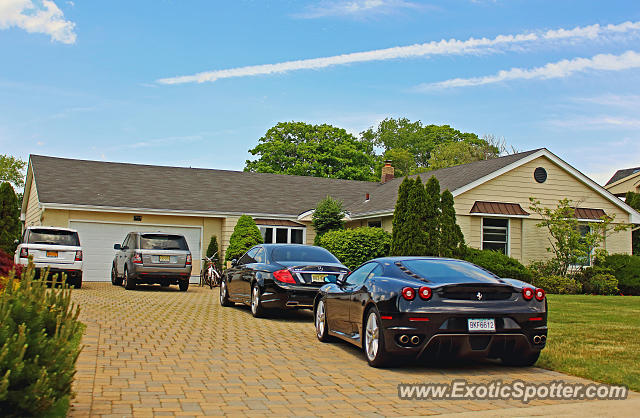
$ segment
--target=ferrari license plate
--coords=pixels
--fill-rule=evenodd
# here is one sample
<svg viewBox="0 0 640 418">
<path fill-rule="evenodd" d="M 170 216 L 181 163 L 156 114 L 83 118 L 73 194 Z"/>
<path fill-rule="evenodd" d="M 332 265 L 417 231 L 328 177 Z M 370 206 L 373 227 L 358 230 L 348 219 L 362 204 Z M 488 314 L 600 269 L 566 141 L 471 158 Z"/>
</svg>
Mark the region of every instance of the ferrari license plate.
<svg viewBox="0 0 640 418">
<path fill-rule="evenodd" d="M 168 255 L 160 255 L 159 258 L 159 262 L 162 263 L 169 263 L 171 261 L 171 257 Z"/>
<path fill-rule="evenodd" d="M 312 282 L 325 282 L 325 278 L 328 276 L 325 274 L 311 274 Z"/>
<path fill-rule="evenodd" d="M 58 257 L 58 251 L 47 251 L 46 254 L 47 257 Z"/>
<path fill-rule="evenodd" d="M 468 332 L 496 332 L 495 325 L 495 319 L 468 319 Z"/>
</svg>

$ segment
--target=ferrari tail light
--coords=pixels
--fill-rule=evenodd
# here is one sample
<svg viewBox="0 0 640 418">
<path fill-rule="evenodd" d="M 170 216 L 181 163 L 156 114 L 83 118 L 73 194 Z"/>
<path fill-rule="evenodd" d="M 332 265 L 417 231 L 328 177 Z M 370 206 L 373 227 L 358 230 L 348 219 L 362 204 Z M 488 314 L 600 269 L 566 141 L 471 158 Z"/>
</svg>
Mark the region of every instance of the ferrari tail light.
<svg viewBox="0 0 640 418">
<path fill-rule="evenodd" d="M 534 289 L 527 287 L 526 287 L 522 289 L 522 293 L 523 297 L 526 301 L 529 301 L 533 299 L 534 295 Z"/>
<path fill-rule="evenodd" d="M 28 258 L 28 249 L 23 247 L 20 251 L 20 258 Z"/>
<path fill-rule="evenodd" d="M 422 286 L 424 287 L 420 287 L 418 293 L 421 299 L 425 300 L 429 300 L 430 299 L 432 295 L 432 289 L 426 286 Z"/>
<path fill-rule="evenodd" d="M 296 282 L 292 275 L 290 271 L 286 269 L 282 269 L 284 270 L 280 270 L 273 272 L 274 278 L 278 281 L 284 283 L 288 283 L 295 284 Z"/>
<path fill-rule="evenodd" d="M 138 252 L 134 253 L 132 260 L 133 263 L 138 264 L 143 264 L 142 257 L 141 253 L 136 253 Z"/>
<path fill-rule="evenodd" d="M 82 261 L 83 259 L 83 254 L 81 250 L 77 250 L 75 254 L 75 261 Z"/>
<path fill-rule="evenodd" d="M 404 287 L 406 288 L 403 288 L 401 293 L 404 298 L 405 299 L 409 301 L 413 300 L 416 296 L 416 292 L 413 288 L 409 287 Z"/>
<path fill-rule="evenodd" d="M 192 265 L 192 258 L 191 254 L 187 254 L 186 259 L 186 265 Z"/>
<path fill-rule="evenodd" d="M 545 292 L 544 290 L 540 288 L 536 288 L 535 291 L 535 296 L 536 300 L 541 301 L 543 301 L 545 297 Z"/>
</svg>

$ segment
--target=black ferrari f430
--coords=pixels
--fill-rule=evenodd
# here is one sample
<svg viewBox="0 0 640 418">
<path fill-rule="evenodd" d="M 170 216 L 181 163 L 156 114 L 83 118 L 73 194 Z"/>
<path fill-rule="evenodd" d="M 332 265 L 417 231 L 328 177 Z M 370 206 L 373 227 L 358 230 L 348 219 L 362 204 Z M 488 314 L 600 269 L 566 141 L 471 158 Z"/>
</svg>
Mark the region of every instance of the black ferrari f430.
<svg viewBox="0 0 640 418">
<path fill-rule="evenodd" d="M 390 257 L 376 259 L 363 264 L 344 278 L 322 287 L 314 303 L 315 326 L 318 339 L 324 342 L 335 336 L 362 348 L 370 365 L 376 367 L 386 365 L 391 358 L 405 356 L 436 358 L 464 355 L 500 359 L 505 365 L 530 366 L 536 362 L 547 338 L 547 305 L 544 291 L 522 281 L 499 277 L 473 264 L 460 260 L 431 257 Z"/>
</svg>

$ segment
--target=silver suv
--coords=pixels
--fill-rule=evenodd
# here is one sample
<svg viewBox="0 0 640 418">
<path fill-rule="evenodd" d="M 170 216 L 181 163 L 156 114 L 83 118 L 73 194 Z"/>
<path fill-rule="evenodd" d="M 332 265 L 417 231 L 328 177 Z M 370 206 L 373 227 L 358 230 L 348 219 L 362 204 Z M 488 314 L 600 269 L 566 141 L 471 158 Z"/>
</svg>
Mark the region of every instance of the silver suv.
<svg viewBox="0 0 640 418">
<path fill-rule="evenodd" d="M 181 291 L 187 291 L 192 269 L 192 257 L 185 238 L 181 235 L 158 232 L 151 233 L 131 232 L 126 237 L 122 244 L 114 244 L 116 252 L 112 265 L 111 276 L 112 285 L 124 285 L 125 289 L 130 290 L 135 289 L 137 284 L 160 284 L 165 287 L 177 283 Z"/>
<path fill-rule="evenodd" d="M 77 231 L 66 228 L 32 226 L 26 228 L 15 252 L 14 264 L 28 265 L 29 257 L 33 258 L 38 277 L 42 271 L 49 270 L 49 277 L 65 274 L 67 283 L 79 289 L 82 284 L 83 255 Z"/>
</svg>

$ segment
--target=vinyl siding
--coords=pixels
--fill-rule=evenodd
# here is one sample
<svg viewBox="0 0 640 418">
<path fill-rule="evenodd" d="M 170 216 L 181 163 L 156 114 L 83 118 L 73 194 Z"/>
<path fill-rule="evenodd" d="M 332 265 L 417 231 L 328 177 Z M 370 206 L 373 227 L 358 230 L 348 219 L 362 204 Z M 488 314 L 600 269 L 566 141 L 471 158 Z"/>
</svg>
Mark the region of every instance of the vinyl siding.
<svg viewBox="0 0 640 418">
<path fill-rule="evenodd" d="M 240 217 L 234 216 L 236 217 L 229 217 L 223 218 L 221 229 L 221 238 L 222 254 L 223 260 L 226 253 L 226 249 L 227 249 L 229 245 L 229 241 L 235 227 Z"/>
<path fill-rule="evenodd" d="M 464 234 L 466 242 L 472 247 L 481 249 L 481 216 L 470 216 L 470 209 L 476 201 L 494 201 L 520 204 L 524 210 L 532 214 L 526 219 L 511 218 L 510 227 L 510 254 L 526 264 L 531 261 L 551 257 L 546 249 L 549 245 L 547 232 L 535 226 L 541 219 L 529 209 L 529 196 L 540 200 L 543 206 L 556 207 L 559 200 L 566 197 L 572 200 L 574 205 L 587 208 L 601 208 L 610 216 L 615 216 L 615 223 L 629 223 L 629 215 L 617 206 L 583 183 L 545 157 L 540 157 L 455 197 L 455 207 L 459 223 Z M 606 249 L 610 252 L 631 253 L 631 233 L 628 231 L 610 236 L 606 241 Z M 533 177 L 533 172 L 536 167 L 544 167 L 548 174 L 546 182 L 541 184 L 536 182 Z"/>
<path fill-rule="evenodd" d="M 629 191 L 636 192 L 640 192 L 640 173 L 630 176 L 625 180 L 619 183 L 612 185 L 606 187 L 608 191 L 614 194 L 625 194 Z"/>
<path fill-rule="evenodd" d="M 40 207 L 36 186 L 35 182 L 35 178 L 32 176 L 25 214 L 25 226 L 37 226 L 41 225 L 41 217 L 42 211 Z"/>
</svg>

